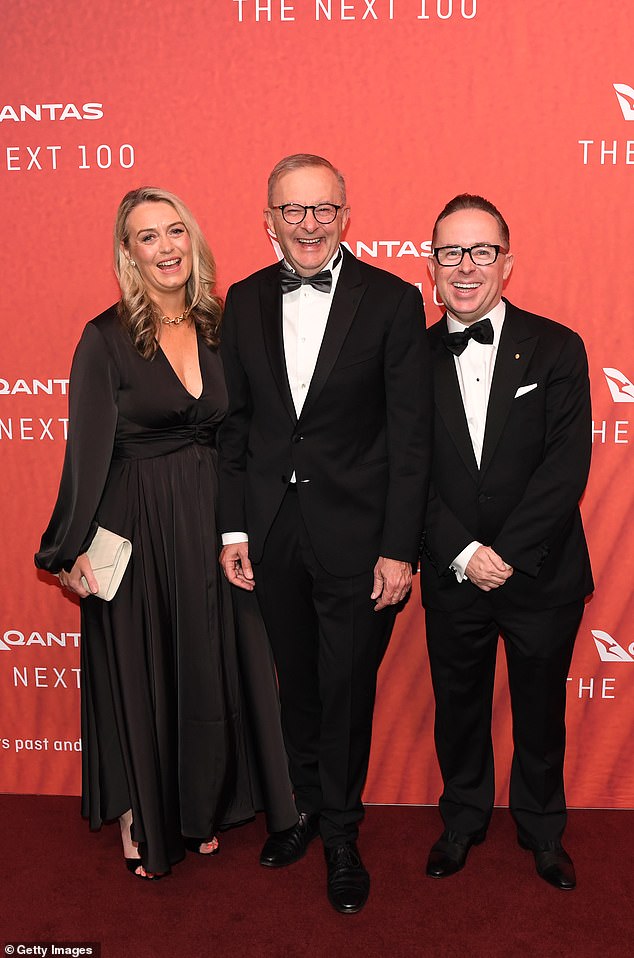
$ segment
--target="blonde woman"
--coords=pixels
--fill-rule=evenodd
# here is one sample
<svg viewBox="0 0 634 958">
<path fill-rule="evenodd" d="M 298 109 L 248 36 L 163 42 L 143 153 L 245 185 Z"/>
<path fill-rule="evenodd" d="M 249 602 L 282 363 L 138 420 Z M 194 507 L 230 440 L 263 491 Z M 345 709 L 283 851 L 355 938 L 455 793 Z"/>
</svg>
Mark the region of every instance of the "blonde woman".
<svg viewBox="0 0 634 958">
<path fill-rule="evenodd" d="M 178 197 L 161 189 L 143 188 L 129 192 L 120 203 L 114 230 L 115 269 L 121 289 L 121 301 L 87 324 L 76 351 L 71 372 L 68 444 L 57 503 L 36 558 L 36 566 L 58 574 L 63 587 L 81 598 L 82 666 L 83 813 L 93 828 L 118 817 L 127 867 L 142 879 L 160 878 L 184 857 L 186 848 L 209 856 L 218 850 L 217 828 L 251 818 L 257 803 L 247 758 L 247 730 L 230 590 L 219 571 L 215 508 L 217 485 L 215 437 L 228 401 L 218 347 L 222 304 L 214 293 L 215 267 L 211 252 L 191 213 Z M 269 826 L 279 831 L 296 821 L 282 746 L 274 677 L 266 642 L 257 634 L 254 644 L 263 658 L 245 682 L 261 749 L 260 766 L 275 781 L 268 795 Z M 115 597 L 108 603 L 93 595 L 97 587 L 86 551 L 99 525 L 132 541 L 132 558 Z M 245 612 L 251 632 L 262 628 L 252 604 Z"/>
</svg>

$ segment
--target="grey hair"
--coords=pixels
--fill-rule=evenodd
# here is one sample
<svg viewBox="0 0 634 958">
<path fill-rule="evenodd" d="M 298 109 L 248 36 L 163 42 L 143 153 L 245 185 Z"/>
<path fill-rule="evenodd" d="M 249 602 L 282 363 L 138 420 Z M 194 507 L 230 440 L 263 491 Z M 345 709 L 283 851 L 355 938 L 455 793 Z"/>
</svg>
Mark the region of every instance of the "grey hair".
<svg viewBox="0 0 634 958">
<path fill-rule="evenodd" d="M 331 171 L 336 177 L 341 194 L 342 205 L 346 205 L 346 187 L 343 175 L 332 163 L 323 157 L 317 155 L 305 153 L 299 153 L 284 157 L 275 166 L 268 177 L 268 187 L 267 200 L 269 207 L 272 205 L 274 189 L 279 179 L 284 175 L 295 170 L 308 167 L 323 167 Z"/>
</svg>

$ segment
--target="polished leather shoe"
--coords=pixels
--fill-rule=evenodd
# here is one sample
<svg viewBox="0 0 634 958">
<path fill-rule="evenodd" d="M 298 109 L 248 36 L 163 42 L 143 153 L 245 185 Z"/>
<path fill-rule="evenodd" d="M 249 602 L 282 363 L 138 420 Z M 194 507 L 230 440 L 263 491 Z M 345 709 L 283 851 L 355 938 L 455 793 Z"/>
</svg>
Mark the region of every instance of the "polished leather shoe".
<svg viewBox="0 0 634 958">
<path fill-rule="evenodd" d="M 462 835 L 452 830 L 445 830 L 440 838 L 431 848 L 426 867 L 426 874 L 431 877 L 440 878 L 451 876 L 463 868 L 466 862 L 469 850 L 472 846 L 481 844 L 484 840 L 486 835 L 485 831 L 481 831 L 468 836 Z"/>
<path fill-rule="evenodd" d="M 536 869 L 539 876 L 554 887 L 563 890 L 573 890 L 576 886 L 576 877 L 573 862 L 559 841 L 550 841 L 535 843 L 531 843 L 518 836 L 519 845 L 523 848 L 532 851 L 535 859 Z"/>
<path fill-rule="evenodd" d="M 319 834 L 319 814 L 302 812 L 297 823 L 290 828 L 283 831 L 270 834 L 263 847 L 260 857 L 260 864 L 269 867 L 283 867 L 291 864 L 301 859 L 305 854 L 309 844 Z"/>
<path fill-rule="evenodd" d="M 370 877 L 361 860 L 356 843 L 351 842 L 324 849 L 327 866 L 327 886 L 328 898 L 334 909 L 343 914 L 353 914 L 359 912 L 366 903 L 370 888 Z"/>
</svg>

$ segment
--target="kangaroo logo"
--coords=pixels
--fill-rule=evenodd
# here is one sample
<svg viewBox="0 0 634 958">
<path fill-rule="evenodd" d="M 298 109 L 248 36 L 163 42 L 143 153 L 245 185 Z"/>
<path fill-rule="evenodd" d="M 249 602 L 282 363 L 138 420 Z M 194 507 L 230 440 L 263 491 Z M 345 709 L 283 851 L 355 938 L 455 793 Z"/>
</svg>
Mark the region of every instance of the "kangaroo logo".
<svg viewBox="0 0 634 958">
<path fill-rule="evenodd" d="M 614 83 L 613 86 L 625 120 L 634 121 L 634 89 L 626 84 L 618 83 Z"/>
<path fill-rule="evenodd" d="M 622 373 L 618 369 L 612 368 L 603 368 L 603 370 L 613 401 L 617 403 L 628 402 L 634 402 L 634 384 Z"/>
<path fill-rule="evenodd" d="M 601 661 L 608 662 L 634 662 L 634 658 L 632 654 L 634 651 L 634 643 L 631 644 L 628 651 L 623 648 L 606 632 L 599 630 L 591 630 Z"/>
</svg>

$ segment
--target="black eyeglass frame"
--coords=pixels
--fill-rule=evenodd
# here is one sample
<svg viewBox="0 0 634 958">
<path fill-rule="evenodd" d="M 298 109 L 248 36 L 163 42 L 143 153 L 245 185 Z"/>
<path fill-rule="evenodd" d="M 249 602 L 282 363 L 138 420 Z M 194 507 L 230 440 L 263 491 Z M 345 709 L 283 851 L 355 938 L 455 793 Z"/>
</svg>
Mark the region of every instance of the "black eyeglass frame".
<svg viewBox="0 0 634 958">
<path fill-rule="evenodd" d="M 336 220 L 339 211 L 344 207 L 341 205 L 327 203 L 305 206 L 298 203 L 288 203 L 272 207 L 272 209 L 280 211 L 284 221 L 291 225 L 298 225 L 303 222 L 309 210 L 311 210 L 316 221 L 322 225 L 328 225 Z M 285 211 L 288 207 L 301 208 L 305 211 L 301 219 L 291 222 L 286 218 Z M 316 210 L 326 206 L 335 209 L 334 215 L 331 220 L 324 221 L 319 219 L 316 215 Z"/>
<path fill-rule="evenodd" d="M 460 266 L 467 252 L 472 262 L 475 266 L 486 266 L 495 264 L 500 253 L 505 255 L 509 252 L 509 248 L 505 248 L 498 244 L 478 243 L 469 248 L 465 248 L 458 245 L 450 245 L 439 247 L 433 249 L 433 255 L 439 265 L 445 268 Z M 481 248 L 495 249 L 495 258 L 489 263 L 476 263 L 472 254 L 472 250 Z M 462 254 L 459 261 L 449 264 L 441 262 L 438 256 L 439 252 L 450 249 L 455 250 L 460 249 Z"/>
</svg>

